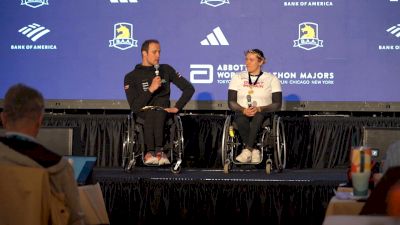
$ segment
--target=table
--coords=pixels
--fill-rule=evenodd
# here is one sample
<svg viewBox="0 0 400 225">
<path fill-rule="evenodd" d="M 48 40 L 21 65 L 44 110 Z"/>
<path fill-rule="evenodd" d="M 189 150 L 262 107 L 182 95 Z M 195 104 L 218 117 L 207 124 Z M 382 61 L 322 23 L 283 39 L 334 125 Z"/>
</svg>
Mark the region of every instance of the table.
<svg viewBox="0 0 400 225">
<path fill-rule="evenodd" d="M 328 205 L 325 216 L 336 215 L 358 215 L 361 211 L 365 203 L 366 202 L 360 202 L 356 200 L 351 200 L 353 199 L 346 200 L 338 199 L 336 196 L 332 197 Z"/>
<path fill-rule="evenodd" d="M 351 199 L 350 194 L 354 190 L 350 187 L 338 187 L 336 191 L 336 195 L 331 198 L 326 211 L 326 216 L 335 215 L 358 215 L 361 211 L 365 203 L 365 202 L 354 200 L 356 199 Z M 342 198 L 349 197 L 346 199 L 340 199 L 336 196 L 341 196 Z M 344 194 L 342 195 L 339 194 Z"/>
<path fill-rule="evenodd" d="M 400 225 L 400 218 L 396 218 L 387 216 L 370 216 L 350 215 L 335 215 L 331 216 L 327 216 L 324 221 L 322 225 Z"/>
</svg>

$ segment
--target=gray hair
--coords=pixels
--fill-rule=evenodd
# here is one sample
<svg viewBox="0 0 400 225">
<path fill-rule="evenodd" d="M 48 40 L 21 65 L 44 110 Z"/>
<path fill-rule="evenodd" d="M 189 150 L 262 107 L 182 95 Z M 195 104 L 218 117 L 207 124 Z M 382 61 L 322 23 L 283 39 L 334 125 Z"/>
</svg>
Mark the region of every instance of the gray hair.
<svg viewBox="0 0 400 225">
<path fill-rule="evenodd" d="M 33 88 L 30 87 L 23 84 L 17 84 L 10 87 L 5 95 L 3 113 L 5 113 L 10 122 L 15 122 L 22 119 L 35 119 L 42 115 L 44 111 L 44 99 L 41 93 Z"/>
</svg>

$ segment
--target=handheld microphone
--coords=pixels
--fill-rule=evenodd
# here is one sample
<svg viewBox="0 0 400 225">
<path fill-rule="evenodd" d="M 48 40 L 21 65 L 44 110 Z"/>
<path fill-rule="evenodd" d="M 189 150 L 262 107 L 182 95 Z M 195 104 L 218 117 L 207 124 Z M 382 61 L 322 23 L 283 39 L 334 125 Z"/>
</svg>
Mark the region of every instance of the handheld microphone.
<svg viewBox="0 0 400 225">
<path fill-rule="evenodd" d="M 155 75 L 158 76 L 159 76 L 159 64 L 155 64 L 157 65 L 154 65 L 155 71 Z"/>
<path fill-rule="evenodd" d="M 155 75 L 158 76 L 159 76 L 159 69 L 160 65 L 159 64 L 155 64 L 157 65 L 154 65 L 155 71 Z M 162 78 L 161 83 L 166 83 L 166 81 L 167 80 L 163 79 Z"/>
<path fill-rule="evenodd" d="M 247 101 L 248 107 L 252 107 L 252 101 L 251 103 L 252 99 L 251 101 L 251 95 L 247 95 L 246 98 L 247 96 Z"/>
</svg>

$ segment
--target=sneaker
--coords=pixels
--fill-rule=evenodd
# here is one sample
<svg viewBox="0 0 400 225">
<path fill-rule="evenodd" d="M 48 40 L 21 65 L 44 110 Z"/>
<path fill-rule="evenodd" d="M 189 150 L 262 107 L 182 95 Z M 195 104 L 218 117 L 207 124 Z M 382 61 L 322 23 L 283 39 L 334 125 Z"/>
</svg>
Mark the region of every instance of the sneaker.
<svg viewBox="0 0 400 225">
<path fill-rule="evenodd" d="M 157 165 L 159 160 L 158 161 L 157 157 L 153 156 L 154 155 L 150 152 L 147 152 L 144 158 L 144 163 L 150 165 Z"/>
<path fill-rule="evenodd" d="M 162 153 L 161 152 L 160 157 L 158 163 L 160 165 L 166 165 L 170 164 L 170 162 L 166 154 Z M 157 158 L 158 156 L 160 154 L 157 154 Z"/>
<path fill-rule="evenodd" d="M 254 149 L 252 150 L 251 163 L 260 163 L 261 161 L 261 157 L 260 150 L 256 149 Z"/>
<path fill-rule="evenodd" d="M 251 161 L 251 158 L 252 154 L 249 149 L 245 148 L 246 149 L 243 149 L 241 153 L 236 157 L 236 160 L 242 163 L 247 163 Z"/>
</svg>

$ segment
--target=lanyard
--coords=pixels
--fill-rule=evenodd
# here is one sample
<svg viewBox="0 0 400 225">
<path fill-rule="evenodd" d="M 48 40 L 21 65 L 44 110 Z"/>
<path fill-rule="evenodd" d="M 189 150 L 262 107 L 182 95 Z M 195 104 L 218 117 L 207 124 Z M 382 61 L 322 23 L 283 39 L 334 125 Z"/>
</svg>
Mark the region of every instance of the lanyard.
<svg viewBox="0 0 400 225">
<path fill-rule="evenodd" d="M 256 85 L 260 77 L 263 73 L 261 70 L 259 75 L 258 73 L 256 80 L 255 79 L 254 84 L 251 80 L 251 76 L 249 72 L 248 74 L 248 79 L 250 86 L 251 87 Z"/>
</svg>

